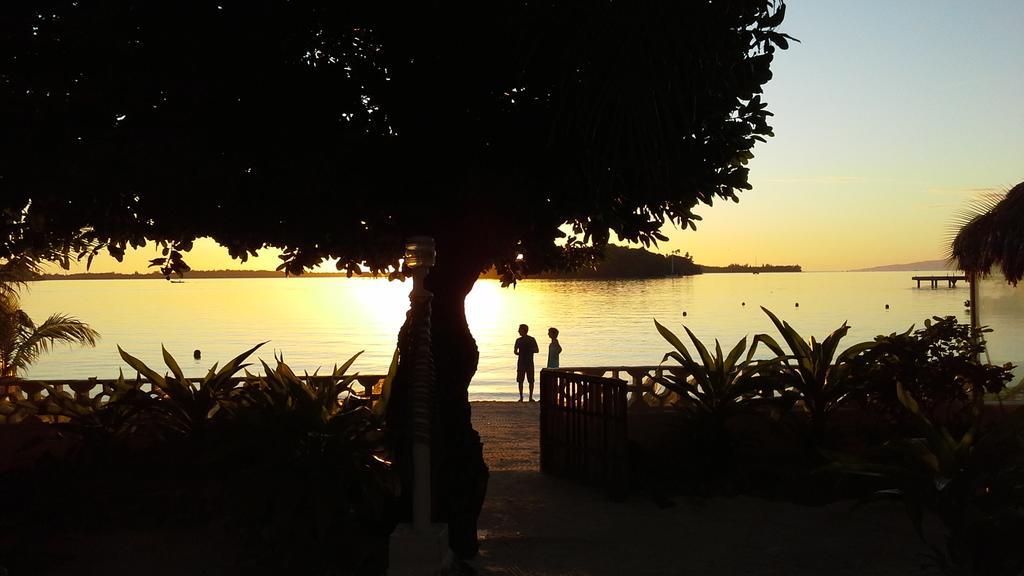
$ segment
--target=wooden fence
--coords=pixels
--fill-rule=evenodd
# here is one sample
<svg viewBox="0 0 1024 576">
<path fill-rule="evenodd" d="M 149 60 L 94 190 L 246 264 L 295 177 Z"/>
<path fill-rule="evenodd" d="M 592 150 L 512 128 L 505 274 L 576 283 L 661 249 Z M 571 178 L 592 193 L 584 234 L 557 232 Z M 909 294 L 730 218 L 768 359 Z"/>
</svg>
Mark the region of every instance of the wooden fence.
<svg viewBox="0 0 1024 576">
<path fill-rule="evenodd" d="M 667 372 L 679 374 L 681 368 L 670 365 L 641 365 L 639 366 L 604 366 L 582 367 L 559 367 L 560 371 L 625 380 L 626 384 L 628 410 L 633 411 L 640 411 L 650 408 L 658 408 L 672 405 L 675 400 L 675 394 L 657 383 L 657 379 Z"/>
<path fill-rule="evenodd" d="M 112 393 L 115 380 L 90 378 L 86 380 L 49 380 L 45 381 L 10 379 L 0 380 L 0 400 L 9 410 L 0 410 L 0 424 L 18 422 L 27 418 L 36 418 L 45 422 L 57 422 L 61 411 L 57 405 L 48 399 L 46 389 L 47 384 L 59 391 L 67 391 L 72 394 L 76 403 L 87 408 L 96 408 L 105 403 Z M 381 389 L 385 375 L 357 375 L 353 384 L 363 388 L 355 391 L 360 397 L 369 399 L 371 404 L 380 397 Z M 236 386 L 251 378 L 243 377 L 235 377 L 230 380 Z M 151 389 L 151 383 L 143 378 L 142 383 L 143 389 Z M 308 376 L 312 379 L 329 379 L 329 375 Z M 299 377 L 306 381 L 306 376 Z"/>
<path fill-rule="evenodd" d="M 606 487 L 612 497 L 623 497 L 628 489 L 629 469 L 627 443 L 627 383 L 623 380 L 583 374 L 566 370 L 543 369 L 540 380 L 540 426 L 541 470 L 545 473 Z"/>
</svg>

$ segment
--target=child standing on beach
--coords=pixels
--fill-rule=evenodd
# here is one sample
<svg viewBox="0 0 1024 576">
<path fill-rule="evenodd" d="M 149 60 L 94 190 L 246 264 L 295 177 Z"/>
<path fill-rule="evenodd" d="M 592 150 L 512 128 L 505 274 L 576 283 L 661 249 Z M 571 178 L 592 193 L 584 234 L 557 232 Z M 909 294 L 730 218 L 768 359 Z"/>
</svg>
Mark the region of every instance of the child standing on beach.
<svg viewBox="0 0 1024 576">
<path fill-rule="evenodd" d="M 562 350 L 558 340 L 559 332 L 557 328 L 549 327 L 548 334 L 551 340 L 548 351 L 547 368 L 559 368 L 559 356 Z"/>
<path fill-rule="evenodd" d="M 519 401 L 523 402 L 523 384 L 524 378 L 529 382 L 529 401 L 533 403 L 534 377 L 535 379 L 533 356 L 540 351 L 535 339 L 528 335 L 528 326 L 522 323 L 519 327 L 520 338 L 517 339 L 514 346 L 514 353 L 518 356 L 517 367 L 517 380 L 520 397 Z"/>
</svg>

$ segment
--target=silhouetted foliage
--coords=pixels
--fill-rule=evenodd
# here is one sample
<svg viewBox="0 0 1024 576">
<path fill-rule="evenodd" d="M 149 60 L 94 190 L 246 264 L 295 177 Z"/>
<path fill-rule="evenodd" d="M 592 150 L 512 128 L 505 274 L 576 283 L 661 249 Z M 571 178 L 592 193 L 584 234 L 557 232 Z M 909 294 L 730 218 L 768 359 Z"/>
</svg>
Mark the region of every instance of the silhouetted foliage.
<svg viewBox="0 0 1024 576">
<path fill-rule="evenodd" d="M 167 240 L 184 251 L 197 236 L 211 236 L 240 258 L 271 244 L 286 249 L 285 267 L 294 273 L 332 256 L 352 270 L 361 261 L 379 272 L 395 268 L 403 237 L 413 232 L 472 238 L 503 272 L 511 267 L 538 270 L 588 257 L 578 241 L 606 242 L 611 232 L 645 244 L 658 239 L 664 221 L 693 226 L 693 206 L 749 189 L 746 165 L 755 142 L 772 134 L 760 94 L 777 47 L 787 47 L 786 36 L 775 31 L 785 15 L 783 3 L 766 0 L 696 3 L 600 3 L 578 6 L 525 2 L 391 5 L 317 2 L 70 2 L 6 2 L 0 13 L 0 118 L 4 126 L 0 159 L 3 219 L 0 257 L 26 246 L 63 244 L 84 229 L 116 255 L 149 239 Z M 560 250 L 553 244 L 563 223 L 572 223 L 577 241 Z"/>
<path fill-rule="evenodd" d="M 280 359 L 274 368 L 264 363 L 262 375 L 247 374 L 245 381 L 232 380 L 255 347 L 199 379 L 185 379 L 177 362 L 164 350 L 164 358 L 170 373 L 164 376 L 122 351 L 122 358 L 153 384 L 151 390 L 139 379 L 117 379 L 108 398 L 90 408 L 77 403 L 69 393 L 48 387 L 53 413 L 71 418 L 71 423 L 58 425 L 66 456 L 58 460 L 41 460 L 29 469 L 1 471 L 0 488 L 28 496 L 7 508 L 0 526 L 11 537 L 0 541 L 0 563 L 18 572 L 41 563 L 73 562 L 77 570 L 92 571 L 91 561 L 65 545 L 69 534 L 87 534 L 96 547 L 127 529 L 143 541 L 176 532 L 189 534 L 196 549 L 178 552 L 173 569 L 191 573 L 201 569 L 228 574 L 380 574 L 385 564 L 387 536 L 393 527 L 397 483 L 387 461 L 389 452 L 381 420 L 350 387 L 356 376 L 346 373 L 356 357 L 324 376 L 300 378 Z M 123 550 L 110 560 L 114 565 L 125 560 Z"/>
<path fill-rule="evenodd" d="M 733 263 L 726 266 L 716 266 L 700 265 L 701 273 L 750 273 L 773 272 L 801 272 L 803 268 L 799 265 L 781 265 L 763 264 L 759 266 L 752 266 L 748 264 L 737 264 Z"/>
<path fill-rule="evenodd" d="M 969 426 L 963 433 L 933 423 L 912 395 L 897 384 L 894 389 L 899 402 L 914 421 L 915 431 L 912 437 L 898 436 L 892 438 L 877 452 L 861 457 L 835 455 L 839 467 L 852 474 L 866 474 L 883 480 L 889 487 L 873 495 L 872 499 L 901 499 L 915 529 L 931 550 L 929 558 L 945 575 L 1016 576 L 1024 569 L 1024 552 L 1016 542 L 1024 528 L 1024 412 L 1018 411 L 984 422 L 982 396 L 977 396 L 972 406 L 967 407 Z M 923 529 L 927 516 L 933 516 L 941 522 L 945 532 L 942 544 L 929 541 Z"/>
<path fill-rule="evenodd" d="M 851 376 L 851 360 L 874 346 L 873 342 L 857 343 L 839 352 L 839 345 L 850 329 L 846 322 L 819 342 L 812 336 L 806 340 L 787 322 L 781 320 L 766 308 L 762 307 L 779 332 L 787 346 L 788 353 L 768 334 L 760 334 L 756 337 L 783 361 L 778 376 L 782 381 L 782 387 L 796 395 L 801 409 L 807 416 L 810 426 L 810 439 L 815 442 L 821 442 L 828 422 L 837 409 L 849 401 L 856 392 L 858 384 Z"/>
<path fill-rule="evenodd" d="M 923 413 L 933 418 L 938 416 L 937 410 L 944 408 L 954 413 L 970 402 L 974 395 L 999 394 L 1012 379 L 1012 367 L 985 364 L 979 360 L 985 349 L 983 335 L 990 330 L 973 328 L 969 325 L 958 323 L 954 316 L 926 319 L 923 328 L 912 332 L 913 327 L 902 333 L 876 337 L 874 346 L 851 360 L 851 378 L 859 384 L 858 398 L 873 412 L 884 414 L 890 418 L 897 418 L 908 413 L 896 395 L 896 383 L 900 384 L 921 406 Z"/>
<path fill-rule="evenodd" d="M 574 270 L 545 272 L 530 276 L 537 278 L 578 279 L 662 278 L 671 275 L 694 275 L 700 273 L 700 266 L 695 264 L 689 253 L 684 256 L 658 254 L 639 248 L 632 248 L 609 244 L 590 265 Z"/>
<path fill-rule="evenodd" d="M 655 320 L 656 329 L 675 350 L 664 355 L 663 364 L 672 358 L 678 365 L 666 366 L 667 370 L 653 380 L 671 392 L 667 403 L 679 411 L 683 419 L 682 433 L 691 436 L 692 442 L 683 444 L 684 452 L 689 448 L 689 457 L 681 458 L 679 463 L 689 481 L 701 490 L 717 490 L 735 478 L 735 462 L 739 453 L 737 446 L 749 440 L 734 431 L 736 421 L 771 415 L 777 420 L 780 412 L 789 410 L 793 404 L 793 395 L 783 392 L 784 379 L 779 377 L 785 357 L 762 360 L 753 359 L 762 338 L 757 335 L 747 350 L 747 337 L 742 338 L 726 355 L 717 339 L 713 353 L 684 325 L 685 330 L 692 343 L 695 354 L 691 354 L 684 342 L 671 331 Z"/>
</svg>

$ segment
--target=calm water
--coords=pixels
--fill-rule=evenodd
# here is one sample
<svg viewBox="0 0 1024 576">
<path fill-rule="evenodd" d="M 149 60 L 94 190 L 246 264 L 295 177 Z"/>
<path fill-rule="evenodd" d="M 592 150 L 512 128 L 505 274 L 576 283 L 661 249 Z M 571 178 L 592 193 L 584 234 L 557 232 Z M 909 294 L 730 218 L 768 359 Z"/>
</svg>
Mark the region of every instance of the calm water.
<svg viewBox="0 0 1024 576">
<path fill-rule="evenodd" d="M 503 290 L 496 281 L 479 281 L 467 302 L 467 313 L 481 353 L 479 370 L 470 390 L 474 399 L 512 399 L 515 395 L 513 345 L 519 323 L 528 323 L 541 348 L 537 366 L 545 362 L 548 326 L 561 329 L 562 366 L 657 364 L 668 347 L 654 329 L 653 317 L 682 334 L 683 323 L 709 344 L 717 337 L 730 346 L 744 335 L 775 330 L 759 306 L 767 306 L 805 336 L 822 337 L 848 319 L 851 329 L 845 344 L 904 329 L 934 315 L 956 314 L 964 323 L 970 320 L 963 304 L 969 293 L 964 282 L 955 289 L 917 289 L 908 272 L 880 273 L 714 274 L 694 277 L 636 281 L 583 281 L 529 280 Z M 405 313 L 410 283 L 354 278 L 276 278 L 272 279 L 197 279 L 174 285 L 163 280 L 64 281 L 36 282 L 23 299 L 23 307 L 38 322 L 54 311 L 70 313 L 90 323 L 104 336 L 97 349 L 58 349 L 43 358 L 27 376 L 37 379 L 115 377 L 121 364 L 116 344 L 155 367 L 163 367 L 159 347 L 163 343 L 190 375 L 200 375 L 215 362 L 223 363 L 255 343 L 270 341 L 257 355 L 272 364 L 275 350 L 297 371 L 331 367 L 361 350 L 365 351 L 354 367 L 363 374 L 385 372 Z M 1019 334 L 1006 338 L 993 335 L 993 360 L 1014 360 Z M 1005 302 L 1021 299 L 1014 293 L 990 309 L 1019 311 Z M 203 351 L 202 361 L 192 361 L 193 349 Z"/>
</svg>

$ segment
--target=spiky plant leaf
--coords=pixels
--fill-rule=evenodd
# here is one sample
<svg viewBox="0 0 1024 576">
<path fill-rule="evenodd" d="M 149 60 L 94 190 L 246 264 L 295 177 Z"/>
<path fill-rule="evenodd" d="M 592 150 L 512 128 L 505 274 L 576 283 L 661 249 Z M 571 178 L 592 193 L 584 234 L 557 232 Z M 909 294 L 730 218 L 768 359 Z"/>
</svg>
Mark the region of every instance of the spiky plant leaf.
<svg viewBox="0 0 1024 576">
<path fill-rule="evenodd" d="M 140 374 L 146 377 L 156 387 L 162 390 L 166 388 L 164 377 L 148 367 L 144 362 L 126 352 L 118 345 L 117 347 L 119 354 L 123 360 Z"/>
<path fill-rule="evenodd" d="M 693 333 L 688 327 L 684 326 L 684 330 L 687 332 L 697 351 L 705 368 L 709 370 L 714 369 L 715 362 L 708 350 L 704 345 Z"/>
<path fill-rule="evenodd" d="M 183 383 L 187 383 L 185 377 L 180 367 L 171 354 L 167 351 L 165 347 L 161 344 L 162 355 L 165 363 L 179 381 Z"/>
<path fill-rule="evenodd" d="M 665 338 L 678 352 L 686 358 L 690 358 L 690 354 L 680 339 L 670 330 L 661 324 L 655 319 L 654 321 L 656 328 L 663 338 Z"/>
</svg>

